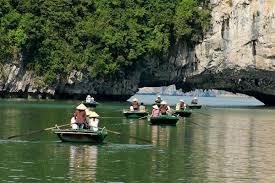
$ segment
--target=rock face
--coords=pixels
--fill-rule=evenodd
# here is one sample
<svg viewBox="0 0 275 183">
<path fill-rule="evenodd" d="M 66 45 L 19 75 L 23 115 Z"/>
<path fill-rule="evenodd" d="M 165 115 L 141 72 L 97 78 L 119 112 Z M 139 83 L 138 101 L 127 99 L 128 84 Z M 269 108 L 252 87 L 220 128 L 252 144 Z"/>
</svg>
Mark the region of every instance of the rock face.
<svg viewBox="0 0 275 183">
<path fill-rule="evenodd" d="M 2 96 L 12 95 L 25 97 L 29 96 L 67 98 L 84 98 L 86 94 L 91 94 L 97 97 L 101 97 L 118 100 L 125 99 L 137 92 L 139 87 L 150 86 L 167 86 L 173 84 L 186 91 L 197 88 L 206 89 L 219 89 L 246 94 L 255 97 L 261 101 L 268 105 L 275 105 L 275 0 L 211 0 L 212 14 L 212 27 L 201 42 L 194 46 L 190 46 L 185 43 L 178 43 L 172 47 L 169 54 L 161 58 L 156 56 L 148 58 L 134 65 L 131 71 L 123 72 L 115 78 L 89 78 L 86 73 L 74 71 L 66 78 L 55 85 L 50 87 L 45 85 L 41 80 L 31 72 L 24 69 L 19 58 L 17 62 L 11 62 L 4 65 L 0 65 L 0 92 Z"/>
</svg>

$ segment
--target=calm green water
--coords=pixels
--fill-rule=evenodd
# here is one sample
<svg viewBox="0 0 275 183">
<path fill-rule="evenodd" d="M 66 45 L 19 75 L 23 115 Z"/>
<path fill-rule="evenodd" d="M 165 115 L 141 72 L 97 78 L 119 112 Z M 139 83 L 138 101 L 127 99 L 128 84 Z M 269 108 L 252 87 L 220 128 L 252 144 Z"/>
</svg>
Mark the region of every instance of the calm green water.
<svg viewBox="0 0 275 183">
<path fill-rule="evenodd" d="M 1 121 L 0 136 L 0 150 L 1 154 L 0 163 L 0 182 L 129 182 L 187 182 L 191 183 L 198 182 L 275 182 L 275 108 L 257 107 L 254 99 L 244 98 L 223 100 L 223 107 L 206 107 L 193 113 L 190 118 L 181 119 L 176 126 L 150 126 L 146 120 L 127 120 L 122 117 L 122 109 L 127 107 L 127 103 L 101 103 L 96 110 L 103 117 L 115 117 L 101 119 L 100 125 L 112 130 L 122 132 L 122 136 L 110 134 L 106 139 L 106 143 L 102 145 L 89 145 L 66 143 L 61 143 L 57 137 L 49 131 L 27 137 L 22 137 L 9 140 L 5 140 L 6 137 L 65 123 L 71 117 L 74 107 L 78 101 L 48 101 L 0 100 L 0 117 Z M 129 138 L 129 135 L 151 140 L 153 144 L 148 144 L 133 138 Z M 209 103 L 215 104 L 215 98 L 205 99 Z M 170 100 L 176 100 L 172 96 Z M 250 105 L 254 107 L 242 107 Z"/>
</svg>

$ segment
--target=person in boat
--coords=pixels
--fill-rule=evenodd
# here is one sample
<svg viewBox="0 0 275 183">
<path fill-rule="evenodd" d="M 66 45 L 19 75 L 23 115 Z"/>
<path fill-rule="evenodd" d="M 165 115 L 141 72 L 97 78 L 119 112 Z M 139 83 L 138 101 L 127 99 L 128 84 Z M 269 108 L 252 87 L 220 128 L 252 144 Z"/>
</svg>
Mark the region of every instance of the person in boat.
<svg viewBox="0 0 275 183">
<path fill-rule="evenodd" d="M 191 102 L 191 104 L 195 104 L 194 105 L 198 104 L 198 100 L 197 97 L 194 97 Z"/>
<path fill-rule="evenodd" d="M 158 95 L 155 101 L 155 104 L 160 105 L 160 104 L 162 101 L 161 97 L 162 96 Z"/>
<path fill-rule="evenodd" d="M 153 116 L 159 116 L 160 110 L 159 112 L 159 107 L 156 105 L 154 105 L 152 110 L 151 115 L 151 116 L 155 117 Z"/>
<path fill-rule="evenodd" d="M 92 103 L 92 97 L 89 95 L 87 95 L 86 99 L 86 103 Z"/>
<path fill-rule="evenodd" d="M 142 101 L 139 107 L 139 111 L 142 112 L 146 112 L 146 108 L 143 102 Z"/>
<path fill-rule="evenodd" d="M 139 110 L 139 106 L 138 99 L 134 98 L 132 101 L 130 108 L 130 111 L 135 111 Z"/>
<path fill-rule="evenodd" d="M 171 110 L 167 102 L 166 101 L 162 101 L 160 104 L 159 110 L 161 115 L 165 115 L 170 114 Z"/>
<path fill-rule="evenodd" d="M 95 132 L 98 131 L 99 116 L 96 112 L 92 111 L 89 110 L 87 113 L 88 118 L 87 121 L 87 129 L 89 129 L 95 131 Z"/>
<path fill-rule="evenodd" d="M 88 108 L 83 104 L 81 104 L 76 107 L 76 112 L 75 110 L 74 115 L 71 119 L 71 123 L 72 129 L 83 129 L 85 125 L 87 119 L 86 118 L 86 114 L 85 110 Z"/>
<path fill-rule="evenodd" d="M 177 103 L 176 108 L 176 110 L 185 110 L 187 107 L 186 102 L 185 104 L 184 100 L 180 100 L 180 101 L 181 102 Z"/>
</svg>

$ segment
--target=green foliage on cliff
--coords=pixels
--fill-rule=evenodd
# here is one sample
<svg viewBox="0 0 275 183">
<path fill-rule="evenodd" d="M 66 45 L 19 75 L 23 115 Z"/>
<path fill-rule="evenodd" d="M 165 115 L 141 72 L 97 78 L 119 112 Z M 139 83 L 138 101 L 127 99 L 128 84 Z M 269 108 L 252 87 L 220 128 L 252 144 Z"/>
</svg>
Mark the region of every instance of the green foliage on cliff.
<svg viewBox="0 0 275 183">
<path fill-rule="evenodd" d="M 86 70 L 90 76 L 102 75 L 103 76 L 115 74 L 121 70 L 128 68 L 134 63 L 148 56 L 155 55 L 162 55 L 167 53 L 171 43 L 182 39 L 194 41 L 201 39 L 202 33 L 208 28 L 210 20 L 210 14 L 207 8 L 208 0 L 103 0 L 0 0 L 0 60 L 6 60 L 18 58 L 19 54 L 23 55 L 23 63 L 27 68 L 35 71 L 44 77 L 47 82 L 52 83 L 56 81 L 57 75 L 66 76 L 72 69 L 82 70 Z"/>
</svg>

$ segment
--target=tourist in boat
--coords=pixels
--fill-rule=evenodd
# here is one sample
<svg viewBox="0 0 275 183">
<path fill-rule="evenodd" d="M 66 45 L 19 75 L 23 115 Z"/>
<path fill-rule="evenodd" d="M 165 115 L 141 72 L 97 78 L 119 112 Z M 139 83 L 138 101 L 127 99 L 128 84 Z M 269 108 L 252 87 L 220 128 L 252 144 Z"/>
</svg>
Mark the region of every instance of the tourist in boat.
<svg viewBox="0 0 275 183">
<path fill-rule="evenodd" d="M 158 95 L 155 101 L 155 104 L 160 105 L 160 104 L 162 101 L 161 97 L 162 96 Z"/>
<path fill-rule="evenodd" d="M 191 104 L 195 104 L 194 105 L 198 104 L 198 100 L 197 97 L 194 97 L 191 102 Z"/>
<path fill-rule="evenodd" d="M 153 116 L 159 116 L 160 110 L 159 112 L 159 107 L 156 105 L 154 105 L 152 110 L 151 115 L 151 116 L 155 117 Z"/>
<path fill-rule="evenodd" d="M 139 106 L 138 99 L 134 98 L 132 101 L 130 108 L 130 111 L 135 111 L 139 110 Z"/>
<path fill-rule="evenodd" d="M 88 108 L 83 104 L 80 104 L 80 105 L 76 107 L 76 112 L 75 110 L 74 115 L 71 119 L 71 123 L 72 129 L 83 129 L 85 125 L 86 121 L 86 114 L 85 110 Z"/>
<path fill-rule="evenodd" d="M 185 110 L 187 107 L 186 102 L 185 104 L 184 100 L 180 100 L 180 101 L 181 102 L 177 103 L 176 108 L 176 110 Z"/>
<path fill-rule="evenodd" d="M 86 99 L 86 103 L 92 103 L 92 97 L 89 95 L 87 95 Z"/>
<path fill-rule="evenodd" d="M 160 114 L 163 115 L 165 115 L 170 114 L 171 110 L 167 102 L 166 101 L 162 101 L 160 104 L 159 111 L 160 109 Z"/>
<path fill-rule="evenodd" d="M 146 112 L 146 108 L 143 102 L 142 101 L 139 107 L 139 111 L 142 112 Z"/>
<path fill-rule="evenodd" d="M 88 125 L 88 129 L 95 131 L 95 132 L 98 131 L 99 116 L 96 112 L 92 111 L 88 111 L 87 113 L 88 119 L 87 118 Z"/>
</svg>

